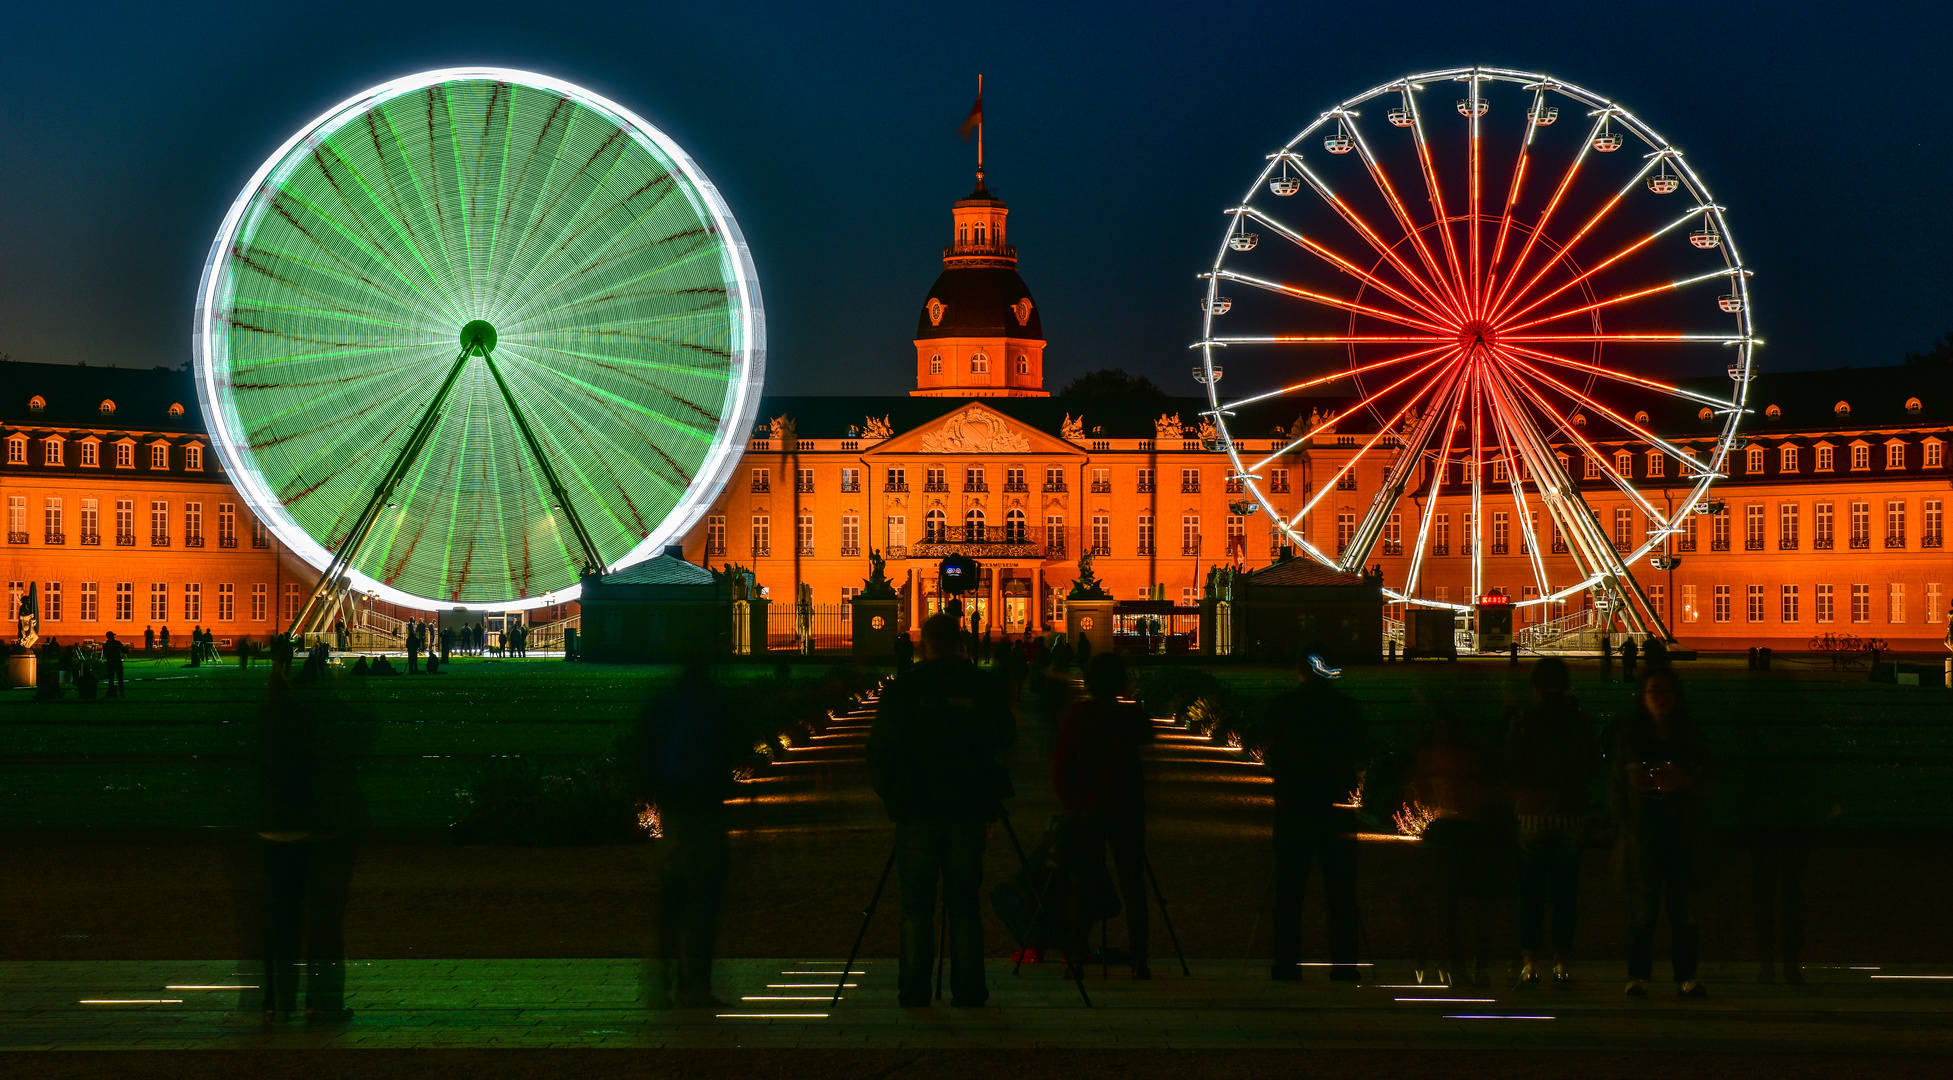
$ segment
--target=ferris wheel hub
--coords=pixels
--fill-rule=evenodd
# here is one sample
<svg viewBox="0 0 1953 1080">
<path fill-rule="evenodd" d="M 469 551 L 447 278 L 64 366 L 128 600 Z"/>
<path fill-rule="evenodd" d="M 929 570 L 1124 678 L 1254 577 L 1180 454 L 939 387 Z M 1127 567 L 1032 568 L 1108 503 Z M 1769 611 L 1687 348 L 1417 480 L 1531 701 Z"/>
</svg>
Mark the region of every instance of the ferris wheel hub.
<svg viewBox="0 0 1953 1080">
<path fill-rule="evenodd" d="M 1474 352 L 1492 347 L 1497 344 L 1497 327 L 1487 320 L 1471 320 L 1460 326 L 1457 333 L 1457 340 L 1461 347 Z"/>
<path fill-rule="evenodd" d="M 498 340 L 495 328 L 486 320 L 474 320 L 467 323 L 460 330 L 459 341 L 468 354 L 486 356 L 494 351 Z"/>
</svg>

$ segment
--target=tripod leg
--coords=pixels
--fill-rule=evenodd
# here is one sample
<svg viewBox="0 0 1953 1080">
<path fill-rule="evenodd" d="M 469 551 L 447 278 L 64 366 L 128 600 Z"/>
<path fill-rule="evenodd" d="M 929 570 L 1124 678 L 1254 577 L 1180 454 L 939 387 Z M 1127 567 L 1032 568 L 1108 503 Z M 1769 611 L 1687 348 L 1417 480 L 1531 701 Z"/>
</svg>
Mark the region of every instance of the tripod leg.
<svg viewBox="0 0 1953 1080">
<path fill-rule="evenodd" d="M 1015 850 L 1019 857 L 1021 865 L 1028 870 L 1028 857 L 1006 813 L 1000 813 L 1000 821 Z"/>
<path fill-rule="evenodd" d="M 1171 920 L 1169 911 L 1149 856 L 1142 852 L 1142 862 L 1153 889 L 1154 894 L 1170 937 L 1172 941 L 1184 975 L 1191 975 Z"/>
<path fill-rule="evenodd" d="M 943 999 L 943 985 L 947 946 L 947 927 L 948 919 L 946 907 L 946 889 L 940 909 L 939 945 L 937 959 L 935 998 L 938 1002 Z"/>
<path fill-rule="evenodd" d="M 872 917 L 878 906 L 879 900 L 896 863 L 896 849 L 892 847 L 878 882 L 864 911 L 863 921 L 853 946 L 844 965 L 836 987 L 832 1005 L 837 1006 L 852 970 L 852 965 L 857 957 Z"/>
</svg>

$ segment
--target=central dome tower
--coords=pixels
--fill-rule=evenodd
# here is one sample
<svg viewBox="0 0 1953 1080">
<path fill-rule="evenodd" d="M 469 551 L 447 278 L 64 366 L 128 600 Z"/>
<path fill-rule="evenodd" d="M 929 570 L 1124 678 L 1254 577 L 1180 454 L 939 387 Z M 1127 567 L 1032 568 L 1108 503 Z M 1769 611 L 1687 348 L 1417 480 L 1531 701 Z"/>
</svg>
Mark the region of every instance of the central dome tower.
<svg viewBox="0 0 1953 1080">
<path fill-rule="evenodd" d="M 975 191 L 953 204 L 953 242 L 944 249 L 942 269 L 920 311 L 914 343 L 917 353 L 917 381 L 911 396 L 973 397 L 998 396 L 1050 396 L 1043 387 L 1042 352 L 1045 344 L 1040 313 L 1017 269 L 1016 249 L 1008 243 L 1006 203 L 986 189 L 980 164 Z"/>
</svg>

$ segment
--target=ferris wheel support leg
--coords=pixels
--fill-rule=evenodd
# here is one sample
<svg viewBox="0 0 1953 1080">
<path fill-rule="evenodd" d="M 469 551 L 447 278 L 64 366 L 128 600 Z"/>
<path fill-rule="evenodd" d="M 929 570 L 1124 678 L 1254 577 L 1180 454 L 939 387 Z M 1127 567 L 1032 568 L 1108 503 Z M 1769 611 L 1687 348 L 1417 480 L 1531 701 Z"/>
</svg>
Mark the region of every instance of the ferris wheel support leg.
<svg viewBox="0 0 1953 1080">
<path fill-rule="evenodd" d="M 321 575 L 318 583 L 288 629 L 286 636 L 296 638 L 312 629 L 316 622 L 326 617 L 337 591 L 339 578 L 348 570 L 368 535 L 380 511 L 385 508 L 395 489 L 438 425 L 442 410 L 477 343 L 471 341 L 463 349 L 411 431 L 406 442 Z"/>
<path fill-rule="evenodd" d="M 606 565 L 596 545 L 577 514 L 573 503 L 493 359 L 489 356 L 484 358 L 488 369 L 533 457 L 548 483 L 557 505 L 567 517 L 585 559 L 586 569 L 600 574 L 606 569 Z"/>
</svg>

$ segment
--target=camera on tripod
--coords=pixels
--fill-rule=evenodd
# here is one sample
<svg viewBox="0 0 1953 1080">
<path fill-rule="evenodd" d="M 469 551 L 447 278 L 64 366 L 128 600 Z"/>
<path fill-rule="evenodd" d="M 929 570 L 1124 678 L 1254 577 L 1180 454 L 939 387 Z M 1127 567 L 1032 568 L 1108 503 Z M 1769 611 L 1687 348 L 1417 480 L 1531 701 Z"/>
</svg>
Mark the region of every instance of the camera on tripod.
<svg viewBox="0 0 1953 1080">
<path fill-rule="evenodd" d="M 978 588 L 981 566 L 975 559 L 959 553 L 947 556 L 939 563 L 938 580 L 939 591 L 950 598 L 944 606 L 944 611 L 960 621 L 963 616 L 963 607 L 960 597 Z"/>
</svg>

